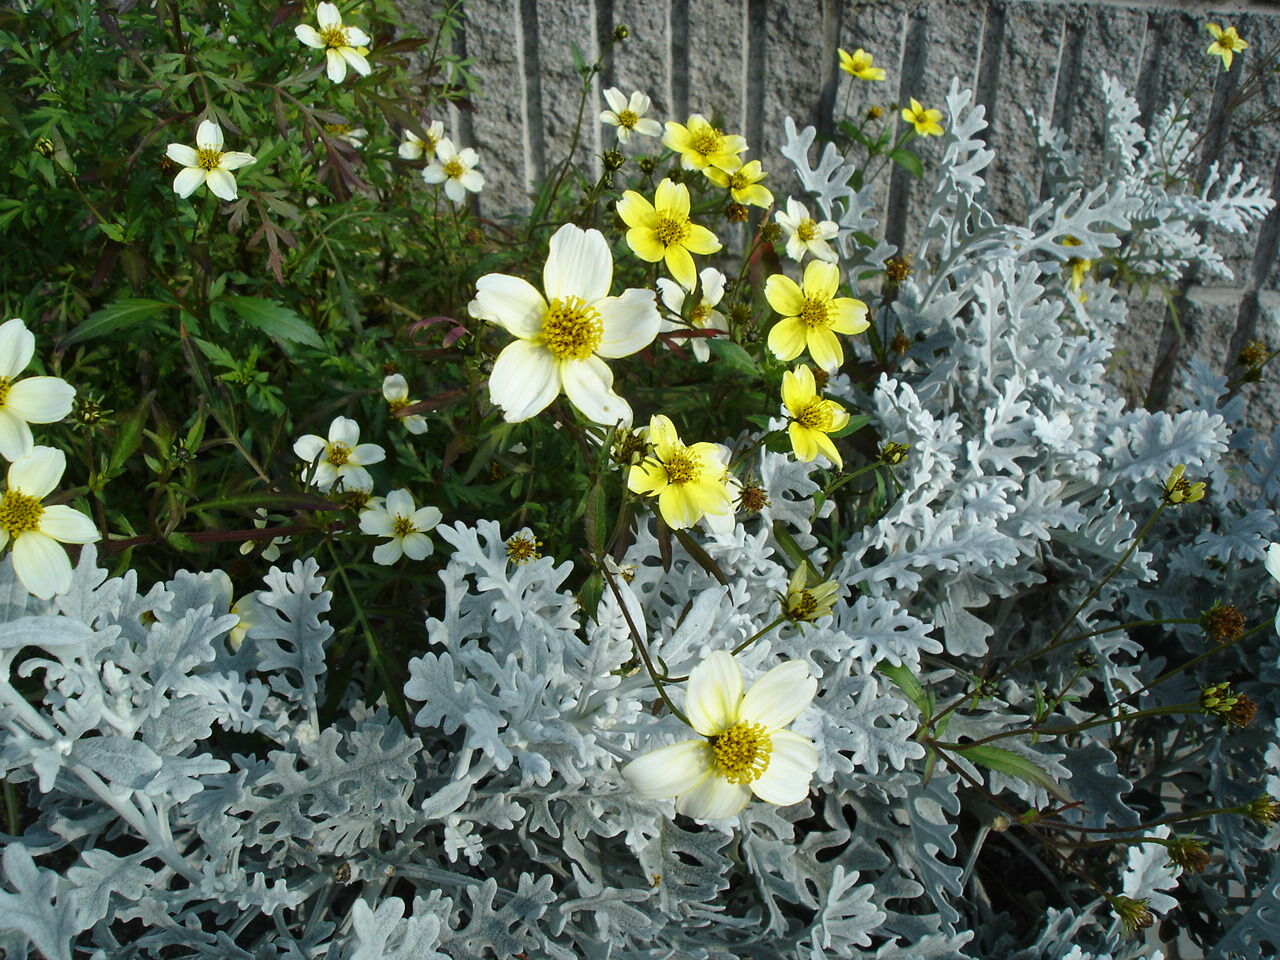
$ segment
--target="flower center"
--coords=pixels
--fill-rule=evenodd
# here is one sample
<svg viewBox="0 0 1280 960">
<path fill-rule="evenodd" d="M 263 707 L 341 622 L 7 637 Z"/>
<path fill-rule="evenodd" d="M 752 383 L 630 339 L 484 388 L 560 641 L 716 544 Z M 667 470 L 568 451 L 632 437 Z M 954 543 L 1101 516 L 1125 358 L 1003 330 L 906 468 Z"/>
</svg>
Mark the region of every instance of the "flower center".
<svg viewBox="0 0 1280 960">
<path fill-rule="evenodd" d="M 796 238 L 803 242 L 808 242 L 814 240 L 817 234 L 817 225 L 815 221 L 809 218 L 805 218 L 799 224 L 796 229 Z"/>
<path fill-rule="evenodd" d="M 654 230 L 656 239 L 662 244 L 667 247 L 681 244 L 686 238 L 689 232 L 689 224 L 687 218 L 673 216 L 669 214 L 660 214 Z"/>
<path fill-rule="evenodd" d="M 344 465 L 349 461 L 351 454 L 350 450 L 344 443 L 339 442 L 329 444 L 327 455 L 327 459 L 329 463 L 336 467 Z"/>
<path fill-rule="evenodd" d="M 0 504 L 0 527 L 7 531 L 10 537 L 15 539 L 24 533 L 38 529 L 44 509 L 40 500 L 16 490 L 8 490 Z"/>
<path fill-rule="evenodd" d="M 730 175 L 729 180 L 729 186 L 731 190 L 743 190 L 752 184 L 743 173 L 739 171 Z"/>
<path fill-rule="evenodd" d="M 703 301 L 693 308 L 690 318 L 692 325 L 700 327 L 705 325 L 708 321 L 711 308 L 705 301 Z"/>
<path fill-rule="evenodd" d="M 453 179 L 459 179 L 465 172 L 462 162 L 458 158 L 453 158 L 446 162 L 443 167 L 446 178 Z"/>
<path fill-rule="evenodd" d="M 0 409 L 5 405 L 12 381 L 9 377 L 0 376 Z"/>
<path fill-rule="evenodd" d="M 767 770 L 772 750 L 771 738 L 761 724 L 739 722 L 716 736 L 710 738 L 718 773 L 731 783 L 749 783 L 759 778 Z"/>
<path fill-rule="evenodd" d="M 807 328 L 811 329 L 828 326 L 830 322 L 829 313 L 829 302 L 807 296 L 798 317 Z"/>
<path fill-rule="evenodd" d="M 213 148 L 199 148 L 197 151 L 197 165 L 200 169 L 209 170 L 218 169 L 223 151 Z"/>
<path fill-rule="evenodd" d="M 393 536 L 397 538 L 402 538 L 417 531 L 411 517 L 397 515 L 394 519 L 392 531 Z"/>
<path fill-rule="evenodd" d="M 617 114 L 618 120 L 620 126 L 629 129 L 634 128 L 639 118 L 635 112 L 628 109 Z"/>
<path fill-rule="evenodd" d="M 346 28 L 341 26 L 334 26 L 320 31 L 321 38 L 327 48 L 340 48 L 349 46 Z"/>
<path fill-rule="evenodd" d="M 694 151 L 705 156 L 719 152 L 724 139 L 722 134 L 713 127 L 708 125 L 691 134 L 691 146 Z"/>
<path fill-rule="evenodd" d="M 690 453 L 684 447 L 670 455 L 664 466 L 667 474 L 668 483 L 678 486 L 696 482 L 701 478 L 702 466 L 700 459 Z"/>
<path fill-rule="evenodd" d="M 802 590 L 789 597 L 787 614 L 794 620 L 805 620 L 814 619 L 814 615 L 817 608 L 817 600 L 809 590 Z"/>
<path fill-rule="evenodd" d="M 540 548 L 543 543 L 535 538 L 518 533 L 506 541 L 508 559 L 515 564 L 521 564 L 541 558 Z"/>
<path fill-rule="evenodd" d="M 410 405 L 411 401 L 407 398 L 396 398 L 387 401 L 390 411 L 394 414 Z"/>
<path fill-rule="evenodd" d="M 795 418 L 798 423 L 805 427 L 826 433 L 831 431 L 833 417 L 829 407 L 824 401 L 818 398 L 813 398 L 807 401 Z"/>
<path fill-rule="evenodd" d="M 593 354 L 603 337 L 603 323 L 597 310 L 576 296 L 553 299 L 542 322 L 541 333 L 542 342 L 557 360 L 584 360 Z"/>
<path fill-rule="evenodd" d="M 337 135 L 344 135 L 350 132 L 352 128 L 348 125 L 344 124 L 335 124 L 326 124 L 325 128 L 327 132 Z"/>
</svg>

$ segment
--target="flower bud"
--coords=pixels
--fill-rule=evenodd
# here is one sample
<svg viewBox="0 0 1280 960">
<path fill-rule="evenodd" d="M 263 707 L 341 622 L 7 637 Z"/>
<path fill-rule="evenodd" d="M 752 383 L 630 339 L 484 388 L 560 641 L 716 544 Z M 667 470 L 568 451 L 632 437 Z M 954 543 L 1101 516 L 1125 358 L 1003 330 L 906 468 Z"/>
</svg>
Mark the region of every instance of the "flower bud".
<svg viewBox="0 0 1280 960">
<path fill-rule="evenodd" d="M 622 167 L 625 162 L 625 156 L 620 152 L 616 150 L 609 150 L 603 156 L 603 163 L 605 168 L 610 171 L 614 171 Z"/>
<path fill-rule="evenodd" d="M 615 41 L 620 42 L 625 41 L 630 35 L 629 27 L 624 24 L 616 25 L 613 35 Z"/>
</svg>

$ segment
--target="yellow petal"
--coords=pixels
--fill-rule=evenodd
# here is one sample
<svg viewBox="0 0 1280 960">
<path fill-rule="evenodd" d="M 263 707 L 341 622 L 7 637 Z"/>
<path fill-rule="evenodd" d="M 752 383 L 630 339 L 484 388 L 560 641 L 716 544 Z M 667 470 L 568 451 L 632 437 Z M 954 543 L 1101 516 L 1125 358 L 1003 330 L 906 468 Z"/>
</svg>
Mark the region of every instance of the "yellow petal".
<svg viewBox="0 0 1280 960">
<path fill-rule="evenodd" d="M 708 255 L 717 252 L 722 248 L 722 244 L 711 230 L 701 225 L 690 223 L 688 233 L 682 245 L 692 253 L 700 255 Z"/>
<path fill-rule="evenodd" d="M 764 208 L 770 206 L 774 201 L 774 196 L 767 188 L 754 184 L 740 190 L 733 191 L 734 199 L 743 204 L 754 205 Z"/>
<path fill-rule="evenodd" d="M 654 447 L 659 458 L 666 461 L 676 449 L 682 446 L 673 423 L 666 415 L 658 414 L 651 417 L 649 429 L 648 440 Z"/>
<path fill-rule="evenodd" d="M 794 421 L 788 427 L 788 431 L 796 458 L 802 461 L 809 462 L 816 458 L 819 451 L 813 435 L 817 432 Z"/>
<path fill-rule="evenodd" d="M 696 283 L 697 273 L 695 265 L 689 251 L 682 246 L 674 246 L 666 248 L 665 259 L 666 265 L 673 278 L 687 290 L 693 289 Z"/>
<path fill-rule="evenodd" d="M 657 219 L 656 212 L 652 204 L 640 194 L 635 191 L 627 190 L 616 206 L 617 213 L 629 227 L 653 226 Z"/>
<path fill-rule="evenodd" d="M 687 495 L 682 486 L 666 485 L 658 495 L 658 505 L 660 513 L 667 524 L 674 529 L 684 529 L 693 525 L 702 515 L 695 504 Z"/>
<path fill-rule="evenodd" d="M 831 438 L 824 433 L 819 431 L 812 431 L 813 439 L 819 451 L 838 468 L 842 469 L 843 465 L 842 459 Z"/>
<path fill-rule="evenodd" d="M 817 364 L 829 374 L 834 375 L 838 370 L 843 361 L 843 351 L 838 339 L 830 329 L 819 327 L 808 330 L 806 339 L 809 352 Z"/>
<path fill-rule="evenodd" d="M 650 495 L 667 486 L 667 475 L 665 469 L 659 464 L 653 461 L 645 461 L 630 468 L 628 479 L 628 487 L 632 492 L 643 495 Z"/>
<path fill-rule="evenodd" d="M 804 293 L 809 297 L 824 301 L 832 299 L 838 290 L 840 281 L 840 275 L 838 267 L 832 263 L 820 260 L 812 260 L 806 266 L 802 284 Z"/>
<path fill-rule="evenodd" d="M 804 307 L 805 297 L 799 286 L 788 277 L 783 274 L 774 274 L 767 278 L 765 286 L 765 297 L 770 306 L 778 313 L 784 316 L 794 316 L 799 314 Z"/>
<path fill-rule="evenodd" d="M 663 259 L 667 249 L 657 238 L 655 230 L 650 227 L 638 226 L 630 229 L 626 234 L 627 243 L 639 258 L 647 262 L 657 262 Z"/>
<path fill-rule="evenodd" d="M 868 308 L 864 302 L 853 298 L 837 298 L 831 301 L 829 316 L 833 317 L 831 328 L 834 332 L 849 335 L 860 333 L 868 328 L 870 322 L 867 318 Z"/>
<path fill-rule="evenodd" d="M 723 188 L 727 188 L 731 182 L 728 174 L 718 168 L 709 166 L 703 171 L 707 178 L 717 185 Z"/>
<path fill-rule="evenodd" d="M 768 345 L 772 352 L 781 360 L 789 361 L 798 356 L 806 346 L 805 326 L 797 317 L 791 316 L 783 319 L 773 326 L 768 336 Z"/>
<path fill-rule="evenodd" d="M 687 218 L 690 210 L 690 195 L 687 185 L 674 183 L 669 179 L 665 179 L 659 183 L 656 190 L 654 207 L 664 214 L 681 218 Z"/>
<path fill-rule="evenodd" d="M 784 373 L 782 382 L 781 393 L 784 405 L 793 416 L 798 416 L 805 404 L 816 395 L 816 383 L 811 370 L 807 365 L 803 365 Z"/>
</svg>

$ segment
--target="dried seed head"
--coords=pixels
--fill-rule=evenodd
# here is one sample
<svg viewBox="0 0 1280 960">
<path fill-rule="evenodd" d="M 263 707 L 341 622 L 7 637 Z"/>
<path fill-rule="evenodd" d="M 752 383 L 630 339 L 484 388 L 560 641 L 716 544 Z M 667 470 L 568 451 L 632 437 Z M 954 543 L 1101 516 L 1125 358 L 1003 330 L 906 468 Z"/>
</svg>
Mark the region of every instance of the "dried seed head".
<svg viewBox="0 0 1280 960">
<path fill-rule="evenodd" d="M 1220 646 L 1233 642 L 1242 635 L 1246 626 L 1245 617 L 1237 607 L 1231 604 L 1216 605 L 1202 615 L 1201 624 L 1207 635 Z"/>
<path fill-rule="evenodd" d="M 1166 848 L 1170 861 L 1189 873 L 1201 873 L 1208 866 L 1210 858 L 1208 852 L 1200 841 L 1192 837 L 1179 837 L 1170 841 Z"/>
</svg>

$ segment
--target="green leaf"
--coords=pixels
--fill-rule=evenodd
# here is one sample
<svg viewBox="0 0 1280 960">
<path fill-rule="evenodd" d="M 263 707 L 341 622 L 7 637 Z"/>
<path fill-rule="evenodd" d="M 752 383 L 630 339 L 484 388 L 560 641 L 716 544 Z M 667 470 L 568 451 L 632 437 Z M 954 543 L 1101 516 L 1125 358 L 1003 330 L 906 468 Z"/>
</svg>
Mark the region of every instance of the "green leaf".
<svg viewBox="0 0 1280 960">
<path fill-rule="evenodd" d="M 889 153 L 890 158 L 909 172 L 918 179 L 923 177 L 923 170 L 922 163 L 919 157 L 911 151 L 899 147 Z"/>
<path fill-rule="evenodd" d="M 172 304 L 150 299 L 131 298 L 118 301 L 92 313 L 88 318 L 69 333 L 62 341 L 64 346 L 102 336 L 124 328 L 136 325 L 153 318 L 164 311 L 172 308 Z"/>
<path fill-rule="evenodd" d="M 719 358 L 725 365 L 734 370 L 756 377 L 762 376 L 761 371 L 753 357 L 740 345 L 728 340 L 720 338 L 707 338 L 705 340 L 712 354 Z"/>
<path fill-rule="evenodd" d="M 276 492 L 262 491 L 217 498 L 201 502 L 190 506 L 189 510 L 237 510 L 248 511 L 259 507 L 273 509 L 330 510 L 340 508 L 326 497 L 298 492 Z"/>
<path fill-rule="evenodd" d="M 578 594 L 578 601 L 581 608 L 588 618 L 597 621 L 597 612 L 599 604 L 602 598 L 605 584 L 602 574 L 598 571 L 591 574 L 584 583 Z"/>
<path fill-rule="evenodd" d="M 280 343 L 291 342 L 300 343 L 322 350 L 325 344 L 312 326 L 295 311 L 273 301 L 261 298 L 241 296 L 224 296 L 221 302 L 225 304 L 245 323 L 258 329 Z"/>
<path fill-rule="evenodd" d="M 869 423 L 870 423 L 871 417 L 864 415 L 851 416 L 847 424 L 841 429 L 830 434 L 833 439 L 843 438 L 861 429 Z"/>
<path fill-rule="evenodd" d="M 1070 802 L 1070 798 L 1065 792 L 1039 765 L 1024 757 L 1004 749 L 988 745 L 974 745 L 956 751 L 961 755 L 975 763 L 1001 773 L 1012 776 L 1042 787 L 1061 802 Z"/>
<path fill-rule="evenodd" d="M 932 712 L 932 700 L 910 668 L 905 665 L 895 666 L 882 662 L 874 669 L 886 677 L 905 694 L 910 702 L 915 705 L 924 717 L 929 717 Z"/>
<path fill-rule="evenodd" d="M 135 409 L 120 426 L 115 437 L 104 474 L 108 479 L 114 476 L 130 456 L 139 448 L 143 435 L 143 426 L 147 420 L 154 391 L 146 395 Z"/>
<path fill-rule="evenodd" d="M 718 565 L 694 539 L 683 529 L 675 529 L 674 534 L 689 555 L 722 585 L 728 585 L 728 580 Z"/>
<path fill-rule="evenodd" d="M 114 241 L 121 243 L 125 242 L 124 232 L 122 228 L 119 224 L 111 223 L 99 223 L 98 228 L 107 236 Z"/>
<path fill-rule="evenodd" d="M 792 560 L 795 566 L 808 563 L 808 557 L 800 548 L 781 520 L 775 520 L 772 529 L 775 538 L 785 554 Z"/>
<path fill-rule="evenodd" d="M 606 516 L 606 498 L 603 484 L 597 479 L 588 493 L 585 505 L 585 530 L 588 547 L 594 556 L 599 556 L 604 550 L 605 538 L 608 533 L 608 520 Z"/>
</svg>

